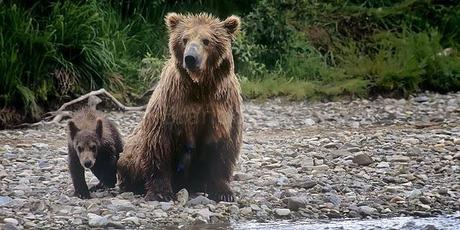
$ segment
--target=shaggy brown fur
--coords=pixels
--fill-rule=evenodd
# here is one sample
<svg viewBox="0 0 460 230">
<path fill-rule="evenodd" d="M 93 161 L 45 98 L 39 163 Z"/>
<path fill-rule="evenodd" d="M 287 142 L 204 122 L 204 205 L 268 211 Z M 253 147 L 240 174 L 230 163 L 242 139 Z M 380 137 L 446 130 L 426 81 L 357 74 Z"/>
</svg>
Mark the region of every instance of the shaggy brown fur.
<svg viewBox="0 0 460 230">
<path fill-rule="evenodd" d="M 101 113 L 89 108 L 84 108 L 75 114 L 72 120 L 68 124 L 69 131 L 68 142 L 69 169 L 74 187 L 76 196 L 86 199 L 90 198 L 89 192 L 99 189 L 115 187 L 116 182 L 116 167 L 119 154 L 123 149 L 122 139 L 114 123 L 106 118 Z M 84 168 L 89 168 L 99 180 L 99 184 L 93 187 L 89 190 L 85 180 Z"/>
<path fill-rule="evenodd" d="M 171 13 L 166 16 L 166 23 L 170 32 L 169 45 L 171 56 L 163 70 L 159 84 L 151 96 L 146 112 L 142 120 L 127 140 L 125 148 L 118 164 L 118 170 L 121 190 L 146 193 L 146 200 L 171 200 L 175 192 L 184 187 L 193 192 L 207 192 L 213 200 L 234 201 L 233 193 L 229 186 L 234 166 L 239 155 L 242 138 L 242 120 L 240 87 L 234 72 L 233 56 L 231 50 L 231 43 L 235 34 L 239 28 L 239 17 L 232 16 L 221 22 L 208 14 L 186 15 Z M 197 59 L 196 68 L 188 68 L 184 62 L 184 54 L 193 49 Z"/>
</svg>

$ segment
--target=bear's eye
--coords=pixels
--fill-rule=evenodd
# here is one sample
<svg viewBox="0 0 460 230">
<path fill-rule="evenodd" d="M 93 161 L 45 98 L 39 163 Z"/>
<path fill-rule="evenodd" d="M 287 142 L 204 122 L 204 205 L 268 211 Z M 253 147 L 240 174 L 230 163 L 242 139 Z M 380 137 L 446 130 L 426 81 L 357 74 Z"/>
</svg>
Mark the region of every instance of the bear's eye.
<svg viewBox="0 0 460 230">
<path fill-rule="evenodd" d="M 208 39 L 204 39 L 202 40 L 203 44 L 207 46 L 209 44 L 209 40 Z"/>
<path fill-rule="evenodd" d="M 188 40 L 187 38 L 183 38 L 182 42 L 183 40 L 183 44 L 187 44 Z"/>
<path fill-rule="evenodd" d="M 96 146 L 95 145 L 91 145 L 90 148 L 93 152 L 96 150 Z"/>
<path fill-rule="evenodd" d="M 83 148 L 80 146 L 77 147 L 78 152 L 82 152 Z"/>
</svg>

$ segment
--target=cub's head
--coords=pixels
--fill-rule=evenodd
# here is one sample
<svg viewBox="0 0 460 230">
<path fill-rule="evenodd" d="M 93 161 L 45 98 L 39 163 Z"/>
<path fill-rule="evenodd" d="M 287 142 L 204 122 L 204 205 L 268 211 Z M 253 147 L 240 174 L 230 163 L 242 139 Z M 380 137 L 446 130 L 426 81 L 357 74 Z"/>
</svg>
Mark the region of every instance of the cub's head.
<svg viewBox="0 0 460 230">
<path fill-rule="evenodd" d="M 73 121 L 68 122 L 69 133 L 71 140 L 72 145 L 77 153 L 81 165 L 86 168 L 91 168 L 94 166 L 98 152 L 99 147 L 101 143 L 103 129 L 103 125 L 101 120 L 97 118 L 96 126 L 96 130 L 90 130 L 84 129 L 80 130 Z"/>
<path fill-rule="evenodd" d="M 169 31 L 169 46 L 171 55 L 175 58 L 179 68 L 185 69 L 189 76 L 195 83 L 199 83 L 202 79 L 203 73 L 209 72 L 221 65 L 225 59 L 232 58 L 231 53 L 231 43 L 234 37 L 239 30 L 240 25 L 240 21 L 239 17 L 231 16 L 222 21 L 208 14 L 189 15 L 185 15 L 174 13 L 168 13 L 165 19 L 167 27 Z"/>
</svg>

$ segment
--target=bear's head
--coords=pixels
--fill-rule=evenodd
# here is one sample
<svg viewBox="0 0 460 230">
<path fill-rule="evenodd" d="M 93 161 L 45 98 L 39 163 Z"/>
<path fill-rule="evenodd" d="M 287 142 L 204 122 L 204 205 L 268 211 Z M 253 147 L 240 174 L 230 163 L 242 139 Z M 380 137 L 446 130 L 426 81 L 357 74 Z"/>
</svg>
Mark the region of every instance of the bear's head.
<svg viewBox="0 0 460 230">
<path fill-rule="evenodd" d="M 103 128 L 102 120 L 97 119 L 96 126 L 95 130 L 81 129 L 78 128 L 73 121 L 69 121 L 68 125 L 69 129 L 69 132 L 73 147 L 77 154 L 81 165 L 86 168 L 92 168 L 96 162 L 98 151 L 101 144 Z"/>
<path fill-rule="evenodd" d="M 189 14 L 185 15 L 174 13 L 168 13 L 165 19 L 167 27 L 169 31 L 169 47 L 171 55 L 175 60 L 177 67 L 186 72 L 189 77 L 196 83 L 200 83 L 204 77 L 211 75 L 217 69 L 223 65 L 227 68 L 233 68 L 233 59 L 231 51 L 231 43 L 239 29 L 240 23 L 240 19 L 235 16 L 231 16 L 222 21 L 208 14 L 201 14 L 195 15 Z"/>
</svg>

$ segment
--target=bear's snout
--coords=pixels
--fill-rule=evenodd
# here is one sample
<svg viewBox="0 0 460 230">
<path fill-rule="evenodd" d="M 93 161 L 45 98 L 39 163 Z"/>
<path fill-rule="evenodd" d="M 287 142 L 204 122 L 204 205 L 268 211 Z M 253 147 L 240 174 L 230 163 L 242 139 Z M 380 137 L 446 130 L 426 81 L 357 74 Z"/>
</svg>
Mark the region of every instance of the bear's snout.
<svg viewBox="0 0 460 230">
<path fill-rule="evenodd" d="M 92 167 L 93 165 L 93 161 L 89 160 L 85 160 L 84 163 L 84 167 L 88 168 L 88 169 Z"/>
<path fill-rule="evenodd" d="M 191 44 L 186 50 L 184 54 L 184 67 L 189 70 L 195 70 L 198 68 L 199 64 L 199 57 L 196 45 Z"/>
</svg>

